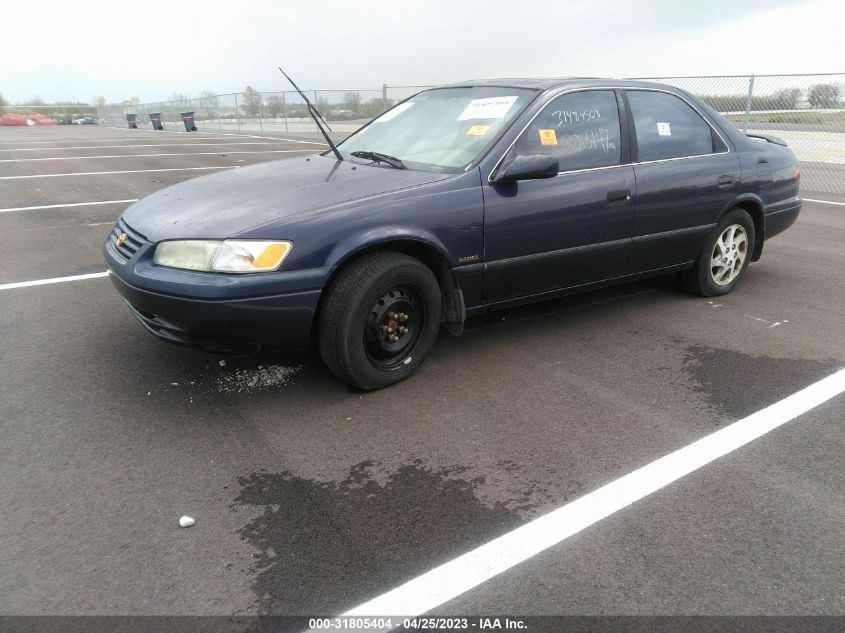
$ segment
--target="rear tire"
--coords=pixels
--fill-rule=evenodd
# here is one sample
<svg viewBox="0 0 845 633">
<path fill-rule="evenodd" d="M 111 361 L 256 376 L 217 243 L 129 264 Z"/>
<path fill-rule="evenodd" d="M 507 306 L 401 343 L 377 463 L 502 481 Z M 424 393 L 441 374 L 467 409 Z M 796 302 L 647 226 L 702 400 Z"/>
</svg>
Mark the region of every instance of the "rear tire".
<svg viewBox="0 0 845 633">
<path fill-rule="evenodd" d="M 752 219 L 746 211 L 740 208 L 734 208 L 725 215 L 708 237 L 700 254 L 693 267 L 682 274 L 682 282 L 685 289 L 695 294 L 707 297 L 723 295 L 729 293 L 746 274 L 754 250 L 755 238 L 755 227 Z"/>
<path fill-rule="evenodd" d="M 431 270 L 417 259 L 400 253 L 382 252 L 362 257 L 341 270 L 327 291 L 318 319 L 318 337 L 320 353 L 327 367 L 340 378 L 353 386 L 369 390 L 376 389 L 404 380 L 417 369 L 435 342 L 439 328 L 442 310 L 440 288 Z"/>
</svg>

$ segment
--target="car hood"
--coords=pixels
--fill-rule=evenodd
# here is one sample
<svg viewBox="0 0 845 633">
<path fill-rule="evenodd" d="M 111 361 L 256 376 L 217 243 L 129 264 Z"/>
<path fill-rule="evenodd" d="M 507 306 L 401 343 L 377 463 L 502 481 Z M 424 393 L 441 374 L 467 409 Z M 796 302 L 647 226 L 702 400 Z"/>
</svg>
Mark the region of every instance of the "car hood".
<svg viewBox="0 0 845 633">
<path fill-rule="evenodd" d="M 122 217 L 128 225 L 151 241 L 199 238 L 217 239 L 231 237 L 256 226 L 292 216 L 320 210 L 337 204 L 448 178 L 452 175 L 365 165 L 321 156 L 311 156 L 236 168 L 196 178 L 161 190 L 139 201 L 126 209 Z"/>
</svg>

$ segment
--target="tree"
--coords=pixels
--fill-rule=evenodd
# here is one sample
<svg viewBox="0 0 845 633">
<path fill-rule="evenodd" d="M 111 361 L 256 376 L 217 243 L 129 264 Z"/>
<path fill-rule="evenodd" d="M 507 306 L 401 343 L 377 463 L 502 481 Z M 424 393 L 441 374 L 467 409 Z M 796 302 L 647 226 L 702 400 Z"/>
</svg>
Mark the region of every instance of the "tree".
<svg viewBox="0 0 845 633">
<path fill-rule="evenodd" d="M 394 101 L 391 99 L 384 100 L 380 97 L 377 97 L 370 100 L 363 104 L 362 111 L 362 115 L 367 118 L 373 118 L 394 105 Z"/>
<path fill-rule="evenodd" d="M 785 109 L 794 109 L 796 108 L 801 95 L 801 90 L 797 88 L 784 88 L 775 92 L 773 96 L 776 108 Z"/>
<path fill-rule="evenodd" d="M 217 118 L 219 108 L 217 95 L 211 91 L 202 91 L 197 98 L 199 111 L 200 120 L 205 119 Z"/>
<path fill-rule="evenodd" d="M 1 93 L 0 96 L 0 107 L 6 106 L 10 105 L 9 104 L 3 97 Z"/>
<path fill-rule="evenodd" d="M 840 96 L 841 90 L 840 86 L 836 84 L 816 84 L 810 87 L 808 94 L 808 101 L 810 106 L 814 108 L 831 108 L 836 107 Z"/>
<path fill-rule="evenodd" d="M 255 118 L 259 116 L 261 105 L 262 97 L 260 93 L 256 91 L 252 86 L 246 86 L 243 96 L 243 102 L 241 106 L 246 117 L 251 118 Z"/>
<path fill-rule="evenodd" d="M 285 108 L 284 102 L 282 98 L 276 95 L 269 95 L 265 98 L 264 113 L 265 115 L 271 118 L 277 118 L 283 115 Z"/>
<path fill-rule="evenodd" d="M 189 96 L 183 93 L 176 92 L 171 94 L 168 100 L 169 102 L 167 105 L 171 107 L 173 110 L 186 111 L 191 109 L 191 100 Z"/>
<path fill-rule="evenodd" d="M 344 96 L 342 104 L 343 109 L 351 111 L 355 116 L 359 116 L 361 112 L 362 100 L 360 93 L 356 92 L 347 92 Z"/>
</svg>

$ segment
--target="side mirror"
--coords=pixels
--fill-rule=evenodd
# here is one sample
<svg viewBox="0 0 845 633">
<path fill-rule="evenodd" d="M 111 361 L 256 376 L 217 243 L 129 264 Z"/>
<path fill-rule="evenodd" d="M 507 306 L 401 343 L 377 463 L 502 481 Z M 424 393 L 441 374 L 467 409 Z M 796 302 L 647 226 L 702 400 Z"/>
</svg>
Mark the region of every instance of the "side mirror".
<svg viewBox="0 0 845 633">
<path fill-rule="evenodd" d="M 497 172 L 493 179 L 495 183 L 515 182 L 521 180 L 545 179 L 557 176 L 559 172 L 559 160 L 552 156 L 541 154 L 517 155 Z"/>
</svg>

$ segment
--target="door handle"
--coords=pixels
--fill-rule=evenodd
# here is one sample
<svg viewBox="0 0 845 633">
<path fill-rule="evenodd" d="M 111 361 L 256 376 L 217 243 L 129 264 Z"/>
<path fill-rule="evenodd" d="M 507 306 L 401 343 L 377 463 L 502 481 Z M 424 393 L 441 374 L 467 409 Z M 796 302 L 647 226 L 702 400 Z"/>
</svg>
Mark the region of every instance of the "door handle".
<svg viewBox="0 0 845 633">
<path fill-rule="evenodd" d="M 607 195 L 607 200 L 608 204 L 615 205 L 624 204 L 628 203 L 631 199 L 631 191 L 627 189 L 622 189 L 610 191 Z"/>
<path fill-rule="evenodd" d="M 719 187 L 732 187 L 734 183 L 734 177 L 731 173 L 726 175 L 722 175 L 718 177 L 717 181 Z"/>
</svg>

